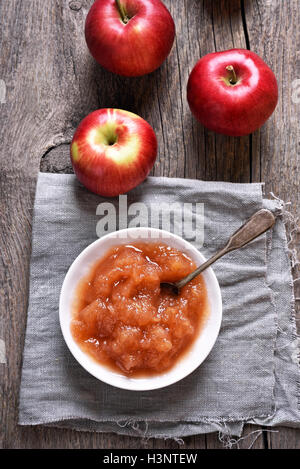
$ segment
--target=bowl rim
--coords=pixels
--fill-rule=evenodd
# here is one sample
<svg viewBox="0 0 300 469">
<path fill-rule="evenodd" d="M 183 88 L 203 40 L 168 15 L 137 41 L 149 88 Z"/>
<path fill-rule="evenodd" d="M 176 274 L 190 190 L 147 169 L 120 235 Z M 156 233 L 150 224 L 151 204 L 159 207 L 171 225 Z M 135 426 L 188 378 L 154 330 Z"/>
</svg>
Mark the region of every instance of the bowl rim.
<svg viewBox="0 0 300 469">
<path fill-rule="evenodd" d="M 161 385 L 159 383 L 159 378 L 175 372 L 179 364 L 184 362 L 186 358 L 186 354 L 180 359 L 167 372 L 144 378 L 129 378 L 122 374 L 119 374 L 98 362 L 81 349 L 74 339 L 70 331 L 70 320 L 66 322 L 64 318 L 66 314 L 64 303 L 69 280 L 79 266 L 84 257 L 100 245 L 111 239 L 116 239 L 116 245 L 124 244 L 128 244 L 128 237 L 124 234 L 140 231 L 157 233 L 158 237 L 139 238 L 133 237 L 133 241 L 140 242 L 148 241 L 153 242 L 160 240 L 168 245 L 168 240 L 172 239 L 178 244 L 177 249 L 183 252 L 190 251 L 203 263 L 207 260 L 200 251 L 188 241 L 181 237 L 173 233 L 156 228 L 146 227 L 132 227 L 108 233 L 93 242 L 83 249 L 79 255 L 73 260 L 64 278 L 60 293 L 59 304 L 59 322 L 63 337 L 69 350 L 77 362 L 90 374 L 100 381 L 120 389 L 135 391 L 147 391 L 164 388 L 182 380 L 193 372 L 202 364 L 209 354 L 214 346 L 219 334 L 222 321 L 222 297 L 219 283 L 215 274 L 211 267 L 205 270 L 203 274 L 209 275 L 212 282 L 211 289 L 215 295 L 214 302 L 216 306 L 216 317 L 214 333 L 209 345 L 203 354 L 201 360 L 191 367 L 185 372 L 174 377 L 167 382 Z M 206 326 L 204 324 L 188 351 L 188 355 L 194 348 Z M 106 247 L 98 259 L 94 259 L 94 264 L 105 255 L 105 250 L 107 251 L 114 245 Z M 79 282 L 87 273 L 78 276 L 77 284 L 73 288 L 74 291 L 78 286 Z M 105 370 L 111 379 L 100 375 L 101 370 Z M 208 293 L 208 285 L 206 279 L 207 297 L 212 306 L 211 297 Z M 99 373 L 95 372 L 92 365 L 97 365 Z M 131 383 L 140 383 L 140 386 L 135 386 Z M 157 382 L 150 384 L 155 377 Z M 117 385 L 114 381 L 119 379 L 120 382 Z M 142 382 L 150 383 L 143 386 Z M 73 314 L 69 312 L 70 319 Z"/>
</svg>

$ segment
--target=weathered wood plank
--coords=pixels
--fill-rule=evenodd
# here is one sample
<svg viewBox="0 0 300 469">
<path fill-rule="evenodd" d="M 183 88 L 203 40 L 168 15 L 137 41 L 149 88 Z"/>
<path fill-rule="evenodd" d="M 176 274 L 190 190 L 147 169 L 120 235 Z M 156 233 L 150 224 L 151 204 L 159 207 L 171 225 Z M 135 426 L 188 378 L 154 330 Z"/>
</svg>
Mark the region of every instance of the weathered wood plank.
<svg viewBox="0 0 300 469">
<path fill-rule="evenodd" d="M 299 122 L 300 118 L 300 105 L 296 98 L 295 91 L 295 81 L 300 75 L 300 33 L 299 29 L 300 11 L 300 0 L 291 0 L 286 2 L 258 0 L 259 1 L 244 0 L 244 10 L 247 32 L 251 49 L 262 56 L 274 71 L 279 83 L 279 104 L 273 116 L 262 129 L 253 135 L 252 146 L 252 177 L 254 181 L 266 181 L 266 194 L 272 192 L 285 201 L 291 202 L 290 209 L 295 217 L 299 218 L 300 214 L 299 194 L 300 154 L 299 150 L 300 142 Z M 269 446 L 273 448 L 284 447 L 299 447 L 300 430 L 288 430 L 284 428 L 280 428 L 278 433 L 268 433 Z M 299 238 L 295 237 L 295 242 L 289 247 L 297 247 L 299 257 Z M 294 272 L 294 278 L 299 277 L 299 267 L 295 267 Z M 296 285 L 296 297 L 300 297 L 299 281 Z M 297 302 L 298 319 L 300 315 L 299 301 Z"/>
<path fill-rule="evenodd" d="M 289 449 L 300 449 L 300 445 L 299 430 L 288 428 L 274 428 L 274 432 L 268 433 L 268 445 L 270 449 L 282 449 L 280 448 Z"/>
<path fill-rule="evenodd" d="M 27 305 L 31 222 L 35 181 L 41 156 L 50 148 L 69 140 L 79 115 L 83 116 L 98 104 L 97 89 L 87 85 L 87 76 L 94 78 L 92 71 L 94 65 L 82 47 L 72 47 L 82 35 L 82 26 L 87 6 L 80 13 L 69 9 L 67 3 L 59 1 L 48 2 L 34 1 L 21 2 L 13 1 L 0 3 L 0 16 L 2 20 L 0 31 L 1 50 L 0 55 L 1 78 L 7 84 L 6 103 L 1 103 L 0 124 L 1 156 L 0 195 L 0 242 L 1 246 L 0 273 L 1 294 L 0 298 L 1 338 L 6 341 L 7 365 L 1 364 L 0 404 L 1 414 L 0 447 L 40 447 L 50 441 L 53 448 L 61 444 L 62 431 L 51 429 L 22 429 L 16 425 L 17 421 L 18 394 Z M 84 438 L 82 434 L 66 432 L 65 445 L 71 447 Z M 98 435 L 91 435 L 87 444 L 98 444 Z M 74 15 L 81 15 L 82 20 L 78 22 Z"/>
</svg>

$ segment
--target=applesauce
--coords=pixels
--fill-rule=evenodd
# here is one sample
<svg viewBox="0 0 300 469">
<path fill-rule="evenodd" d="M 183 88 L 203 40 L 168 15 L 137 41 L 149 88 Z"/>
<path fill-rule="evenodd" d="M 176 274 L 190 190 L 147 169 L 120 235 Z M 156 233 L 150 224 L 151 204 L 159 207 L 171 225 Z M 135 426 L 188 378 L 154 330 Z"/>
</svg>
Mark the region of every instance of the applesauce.
<svg viewBox="0 0 300 469">
<path fill-rule="evenodd" d="M 160 289 L 160 282 L 175 282 L 188 274 L 196 268 L 194 262 L 185 254 L 165 244 L 152 242 L 115 246 L 91 268 L 90 272 L 79 284 L 76 290 L 71 327 L 73 338 L 83 350 L 99 362 L 126 375 L 137 376 L 161 373 L 170 369 L 192 344 L 207 316 L 207 294 L 204 280 L 201 274 L 184 287 L 177 296 L 167 289 Z"/>
</svg>

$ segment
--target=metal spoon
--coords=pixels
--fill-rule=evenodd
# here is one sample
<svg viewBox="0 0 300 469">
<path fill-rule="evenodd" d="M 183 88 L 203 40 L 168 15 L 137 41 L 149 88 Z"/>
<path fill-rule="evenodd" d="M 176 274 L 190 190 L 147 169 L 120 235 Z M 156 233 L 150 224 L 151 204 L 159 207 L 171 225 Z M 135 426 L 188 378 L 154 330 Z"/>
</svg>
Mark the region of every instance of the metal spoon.
<svg viewBox="0 0 300 469">
<path fill-rule="evenodd" d="M 182 279 L 174 283 L 164 282 L 160 284 L 161 288 L 166 288 L 171 289 L 174 294 L 179 294 L 180 289 L 206 269 L 224 255 L 234 250 L 241 248 L 274 226 L 275 220 L 273 213 L 266 209 L 262 209 L 257 212 L 236 231 L 229 239 L 225 247 L 220 250 L 213 256 L 194 271 Z"/>
</svg>

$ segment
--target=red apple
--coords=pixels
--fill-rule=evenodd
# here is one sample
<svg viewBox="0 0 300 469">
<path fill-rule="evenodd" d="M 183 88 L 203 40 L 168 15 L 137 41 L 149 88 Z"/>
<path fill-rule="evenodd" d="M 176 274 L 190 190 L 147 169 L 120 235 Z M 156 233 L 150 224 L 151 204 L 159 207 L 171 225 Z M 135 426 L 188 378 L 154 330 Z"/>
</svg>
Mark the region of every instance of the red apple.
<svg viewBox="0 0 300 469">
<path fill-rule="evenodd" d="M 80 181 L 91 191 L 103 196 L 112 197 L 129 191 L 143 181 L 150 171 L 155 161 L 157 152 L 157 142 L 155 134 L 152 128 L 144 119 L 133 113 L 117 109 L 101 109 L 93 112 L 83 119 L 79 125 L 74 135 L 71 146 L 71 159 L 74 171 Z"/>
<path fill-rule="evenodd" d="M 174 22 L 168 10 L 160 0 L 96 0 L 92 6 L 86 18 L 85 31 L 86 42 L 91 53 L 98 63 L 112 72 L 126 76 L 138 76 L 150 73 L 159 67 L 168 55 L 172 47 L 175 35 L 175 27 Z"/>
<path fill-rule="evenodd" d="M 205 127 L 218 133 L 233 136 L 241 136 L 250 134 L 262 126 L 274 111 L 278 101 L 278 88 L 275 76 L 272 71 L 261 58 L 251 51 L 242 49 L 233 49 L 226 51 L 209 54 L 200 59 L 195 66 L 190 75 L 187 88 L 187 97 L 189 105 L 193 114 Z"/>
</svg>

